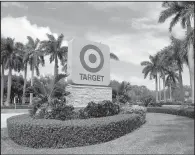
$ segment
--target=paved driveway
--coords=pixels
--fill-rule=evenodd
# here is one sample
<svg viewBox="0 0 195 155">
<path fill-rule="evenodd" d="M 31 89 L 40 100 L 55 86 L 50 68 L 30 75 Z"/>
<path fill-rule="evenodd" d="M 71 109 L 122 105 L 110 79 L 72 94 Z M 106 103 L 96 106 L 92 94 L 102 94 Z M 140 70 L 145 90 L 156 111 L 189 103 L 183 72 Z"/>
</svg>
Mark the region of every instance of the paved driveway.
<svg viewBox="0 0 195 155">
<path fill-rule="evenodd" d="M 6 128 L 7 126 L 7 122 L 6 121 L 9 117 L 17 115 L 23 114 L 25 113 L 1 113 L 1 128 Z"/>
<path fill-rule="evenodd" d="M 2 153 L 15 154 L 13 153 L 22 154 L 48 154 L 46 153 L 53 154 L 194 154 L 194 119 L 192 119 L 185 117 L 167 114 L 153 113 L 147 113 L 147 122 L 140 128 L 126 135 L 112 141 L 100 144 L 82 147 L 69 148 L 63 149 L 35 149 L 19 146 L 13 142 L 8 138 L 2 141 Z"/>
</svg>

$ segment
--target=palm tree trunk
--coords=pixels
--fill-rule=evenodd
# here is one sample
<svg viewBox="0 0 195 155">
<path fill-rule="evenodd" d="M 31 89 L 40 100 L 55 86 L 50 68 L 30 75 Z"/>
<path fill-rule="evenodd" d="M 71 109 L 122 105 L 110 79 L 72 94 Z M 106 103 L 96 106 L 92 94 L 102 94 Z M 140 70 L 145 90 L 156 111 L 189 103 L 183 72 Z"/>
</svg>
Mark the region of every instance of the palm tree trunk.
<svg viewBox="0 0 195 155">
<path fill-rule="evenodd" d="M 163 85 L 164 97 L 164 102 L 166 102 L 167 98 L 166 100 L 166 95 L 165 82 L 165 75 L 163 73 Z"/>
<path fill-rule="evenodd" d="M 190 81 L 192 92 L 192 97 L 191 95 L 192 99 L 192 103 L 194 103 L 194 47 L 192 42 L 188 44 L 188 59 L 189 67 Z M 190 17 L 187 22 L 187 33 L 188 35 L 191 30 L 192 29 L 191 24 Z"/>
<path fill-rule="evenodd" d="M 8 75 L 8 83 L 7 96 L 6 106 L 10 106 L 10 103 L 11 91 L 12 77 L 12 69 L 10 65 Z"/>
<path fill-rule="evenodd" d="M 159 101 L 161 101 L 161 91 L 160 78 L 160 73 L 159 75 Z"/>
<path fill-rule="evenodd" d="M 4 98 L 4 65 L 2 62 L 1 69 L 1 106 L 4 106 L 3 100 Z"/>
<path fill-rule="evenodd" d="M 34 65 L 32 66 L 31 77 L 31 86 L 33 86 L 34 78 Z M 32 105 L 33 97 L 33 93 L 30 93 L 30 105 Z"/>
<path fill-rule="evenodd" d="M 55 60 L 54 73 L 54 79 L 58 74 L 58 62 L 57 53 L 55 56 Z"/>
<path fill-rule="evenodd" d="M 157 75 L 155 79 L 156 91 L 156 102 L 158 102 L 158 79 Z"/>
<path fill-rule="evenodd" d="M 170 100 L 172 103 L 172 93 L 171 82 L 170 84 L 170 88 L 169 86 L 170 90 Z"/>
<path fill-rule="evenodd" d="M 26 88 L 26 84 L 27 80 L 26 82 L 27 70 L 27 63 L 25 64 L 24 73 L 24 82 L 23 91 L 22 104 L 25 104 L 25 96 Z"/>
<path fill-rule="evenodd" d="M 183 83 L 181 70 L 179 70 L 179 79 L 180 89 L 180 93 L 181 101 L 184 102 L 184 92 Z"/>
<path fill-rule="evenodd" d="M 192 43 L 190 46 L 189 44 L 189 46 L 188 50 L 189 48 L 188 55 L 189 68 L 190 72 L 190 81 L 192 92 L 192 97 L 191 95 L 192 101 L 193 104 L 194 102 L 194 57 L 193 59 L 194 55 L 194 51 Z"/>
</svg>

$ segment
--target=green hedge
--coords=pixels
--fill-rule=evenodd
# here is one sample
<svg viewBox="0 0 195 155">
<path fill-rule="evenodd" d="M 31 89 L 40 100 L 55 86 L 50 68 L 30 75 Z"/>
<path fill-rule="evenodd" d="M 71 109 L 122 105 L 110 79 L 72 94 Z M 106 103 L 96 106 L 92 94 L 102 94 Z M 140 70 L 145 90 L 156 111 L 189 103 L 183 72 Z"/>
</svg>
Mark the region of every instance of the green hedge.
<svg viewBox="0 0 195 155">
<path fill-rule="evenodd" d="M 26 114 L 20 115 L 11 117 L 7 119 L 8 134 L 11 139 L 15 142 L 21 145 L 29 147 L 38 148 L 61 148 L 82 146 L 96 144 L 109 141 L 115 139 L 124 135 L 139 127 L 145 123 L 145 117 L 141 115 L 137 114 L 122 114 L 111 116 L 98 118 L 82 119 L 62 121 L 58 120 L 38 119 L 34 119 L 30 117 Z"/>
<path fill-rule="evenodd" d="M 194 106 L 194 104 L 193 103 L 189 103 L 183 102 L 185 103 L 179 102 L 170 102 L 166 101 L 168 102 L 161 102 L 163 106 L 164 105 L 185 105 Z"/>
<path fill-rule="evenodd" d="M 183 109 L 185 108 L 181 109 L 172 108 L 170 107 L 171 108 L 159 107 L 147 107 L 147 112 L 158 113 L 163 113 L 176 115 L 190 117 L 188 118 L 193 118 L 194 120 L 194 109 L 191 108 L 187 109 Z"/>
</svg>

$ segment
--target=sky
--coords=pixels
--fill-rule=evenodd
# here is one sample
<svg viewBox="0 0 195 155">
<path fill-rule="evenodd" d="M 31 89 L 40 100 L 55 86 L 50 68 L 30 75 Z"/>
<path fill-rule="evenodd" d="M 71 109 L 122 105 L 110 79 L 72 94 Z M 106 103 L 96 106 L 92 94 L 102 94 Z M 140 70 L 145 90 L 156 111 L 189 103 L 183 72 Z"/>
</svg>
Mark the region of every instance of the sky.
<svg viewBox="0 0 195 155">
<path fill-rule="evenodd" d="M 56 37 L 62 33 L 64 34 L 63 46 L 68 45 L 68 42 L 75 37 L 79 37 L 96 42 L 100 42 L 109 46 L 111 52 L 115 54 L 119 57 L 120 61 L 110 60 L 111 78 L 120 81 L 124 80 L 129 82 L 133 85 L 144 85 L 153 91 L 155 88 L 155 81 L 148 78 L 144 79 L 142 72 L 143 67 L 139 64 L 143 61 L 149 60 L 149 55 L 153 55 L 170 44 L 170 34 L 168 30 L 171 18 L 162 24 L 158 23 L 158 19 L 161 11 L 163 10 L 162 6 L 162 2 L 1 2 L 1 35 L 5 37 L 13 37 L 17 41 L 25 43 L 27 42 L 27 36 L 30 36 L 35 39 L 38 38 L 41 40 L 47 39 L 46 33 L 52 34 Z M 54 64 L 49 62 L 48 56 L 46 59 L 45 67 L 40 67 L 40 71 L 41 75 L 53 74 L 54 70 Z M 181 28 L 180 24 L 178 24 L 173 28 L 172 35 L 175 37 L 181 39 L 185 37 L 185 30 Z M 183 82 L 186 86 L 190 84 L 188 67 L 184 66 L 183 78 Z M 28 70 L 28 79 L 31 74 Z"/>
</svg>

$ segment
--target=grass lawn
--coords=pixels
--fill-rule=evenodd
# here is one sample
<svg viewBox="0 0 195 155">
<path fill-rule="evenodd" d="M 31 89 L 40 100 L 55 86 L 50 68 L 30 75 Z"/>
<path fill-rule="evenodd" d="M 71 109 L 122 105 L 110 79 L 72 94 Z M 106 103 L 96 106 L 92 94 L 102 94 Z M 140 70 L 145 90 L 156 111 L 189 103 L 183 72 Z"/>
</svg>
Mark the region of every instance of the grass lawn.
<svg viewBox="0 0 195 155">
<path fill-rule="evenodd" d="M 138 129 L 126 135 L 112 141 L 100 144 L 83 147 L 68 148 L 62 149 L 36 149 L 20 146 L 16 144 L 8 137 L 6 128 L 1 128 L 1 153 L 4 154 L 64 154 L 194 154 L 194 120 L 186 117 L 179 116 L 166 114 L 156 113 L 147 113 L 146 118 L 147 122 L 142 126 Z"/>
</svg>

